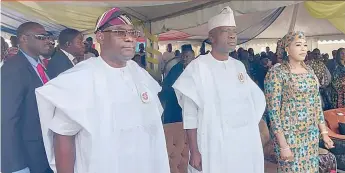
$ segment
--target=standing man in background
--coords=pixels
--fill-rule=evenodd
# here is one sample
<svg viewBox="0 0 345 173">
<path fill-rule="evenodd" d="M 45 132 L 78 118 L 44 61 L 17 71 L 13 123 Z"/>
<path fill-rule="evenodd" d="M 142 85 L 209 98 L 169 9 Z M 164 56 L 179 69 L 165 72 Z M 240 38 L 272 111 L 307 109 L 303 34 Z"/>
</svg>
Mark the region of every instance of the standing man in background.
<svg viewBox="0 0 345 173">
<path fill-rule="evenodd" d="M 59 45 L 59 49 L 57 49 L 55 53 L 52 57 L 47 67 L 49 77 L 52 79 L 56 77 L 61 73 L 75 66 L 78 62 L 78 61 L 77 57 L 84 56 L 84 46 L 82 33 L 74 29 L 69 29 L 69 28 L 62 31 L 61 32 L 58 39 Z"/>
<path fill-rule="evenodd" d="M 86 42 L 87 42 L 89 46 L 87 51 L 94 54 L 96 58 L 97 57 L 99 56 L 99 52 L 93 47 L 94 42 L 93 44 L 93 38 L 92 37 L 88 37 L 86 40 Z"/>
<path fill-rule="evenodd" d="M 175 57 L 174 51 L 173 53 L 172 50 L 172 45 L 170 42 L 167 46 L 166 52 L 163 53 L 163 59 L 165 63 L 171 59 Z"/>
<path fill-rule="evenodd" d="M 19 45 L 17 36 L 12 36 L 10 37 L 11 47 L 13 47 L 18 48 L 18 44 Z"/>
<path fill-rule="evenodd" d="M 186 44 L 181 46 L 182 52 L 181 60 L 177 64 L 173 66 L 167 75 L 164 79 L 162 85 L 162 90 L 159 94 L 159 97 L 164 107 L 163 118 L 163 123 L 165 124 L 167 123 L 182 122 L 182 113 L 181 108 L 178 103 L 175 92 L 172 86 L 190 62 L 195 59 L 195 54 L 190 44 Z"/>
<path fill-rule="evenodd" d="M 35 94 L 35 89 L 43 85 L 49 80 L 39 56 L 43 54 L 47 54 L 49 50 L 50 36 L 40 24 L 32 22 L 28 22 L 20 25 L 17 30 L 17 34 L 19 41 L 19 53 L 8 59 L 1 68 L 1 173 L 53 173 L 49 167 L 43 142 L 41 128 Z"/>
<path fill-rule="evenodd" d="M 19 51 L 18 46 L 18 40 L 17 36 L 11 36 L 10 38 L 11 46 L 12 47 L 8 48 L 7 53 L 7 57 L 9 57 L 9 58 L 16 55 L 18 52 Z"/>
<path fill-rule="evenodd" d="M 147 65 L 146 60 L 146 56 L 145 47 L 143 43 L 142 43 L 140 44 L 139 45 L 139 50 L 140 60 L 141 66 L 145 69 Z"/>
</svg>

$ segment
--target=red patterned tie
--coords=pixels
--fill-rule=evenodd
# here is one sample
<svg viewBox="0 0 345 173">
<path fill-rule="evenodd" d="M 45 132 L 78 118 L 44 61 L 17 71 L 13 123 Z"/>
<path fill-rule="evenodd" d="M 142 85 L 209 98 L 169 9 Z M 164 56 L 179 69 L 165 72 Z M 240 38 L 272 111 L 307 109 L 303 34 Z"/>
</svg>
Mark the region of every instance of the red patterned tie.
<svg viewBox="0 0 345 173">
<path fill-rule="evenodd" d="M 41 79 L 42 79 L 43 83 L 44 84 L 48 82 L 48 79 L 45 73 L 45 71 L 43 65 L 39 63 L 37 66 L 37 70 Z"/>
</svg>

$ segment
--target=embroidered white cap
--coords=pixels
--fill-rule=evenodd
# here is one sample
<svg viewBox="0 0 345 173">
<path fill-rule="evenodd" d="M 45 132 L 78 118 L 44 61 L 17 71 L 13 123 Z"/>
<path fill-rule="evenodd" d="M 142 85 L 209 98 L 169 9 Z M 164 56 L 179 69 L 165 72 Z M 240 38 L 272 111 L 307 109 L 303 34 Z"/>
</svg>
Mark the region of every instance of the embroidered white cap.
<svg viewBox="0 0 345 173">
<path fill-rule="evenodd" d="M 217 15 L 211 18 L 208 22 L 208 31 L 210 31 L 215 28 L 223 26 L 236 26 L 233 10 L 228 6 L 224 8 L 223 8 L 221 12 Z"/>
</svg>

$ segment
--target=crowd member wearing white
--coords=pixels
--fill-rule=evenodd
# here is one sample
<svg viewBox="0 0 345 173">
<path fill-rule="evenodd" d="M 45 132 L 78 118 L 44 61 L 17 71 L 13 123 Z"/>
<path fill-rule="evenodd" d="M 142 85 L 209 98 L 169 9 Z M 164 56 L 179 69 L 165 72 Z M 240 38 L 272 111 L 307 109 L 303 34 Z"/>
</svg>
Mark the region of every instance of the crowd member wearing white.
<svg viewBox="0 0 345 173">
<path fill-rule="evenodd" d="M 70 173 L 164 173 L 170 172 L 164 133 L 161 120 L 162 108 L 157 95 L 161 89 L 157 82 L 143 69 L 131 60 L 135 52 L 136 39 L 140 36 L 140 32 L 134 29 L 130 20 L 127 16 L 120 13 L 119 8 L 113 8 L 103 14 L 96 25 L 96 37 L 101 49 L 100 57 L 93 57 L 78 64 L 37 90 L 36 92 L 45 147 L 50 165 L 55 172 Z"/>
<path fill-rule="evenodd" d="M 168 43 L 170 44 L 167 45 L 166 52 L 164 52 L 162 56 L 163 56 L 163 59 L 165 63 L 174 58 L 175 56 L 174 52 L 172 52 L 172 44 Z"/>
<path fill-rule="evenodd" d="M 260 89 L 251 79 L 247 74 L 245 66 L 239 61 L 229 57 L 229 52 L 234 50 L 237 42 L 236 27 L 233 12 L 230 7 L 225 7 L 222 12 L 208 21 L 209 34 L 209 38 L 212 43 L 212 49 L 211 53 L 201 56 L 191 62 L 173 86 L 183 113 L 183 119 L 184 127 L 187 131 L 190 150 L 189 173 L 196 173 L 200 172 L 207 173 L 230 173 L 235 172 L 258 173 L 264 173 L 264 167 L 263 152 L 258 125 L 265 109 L 265 99 L 264 95 Z"/>
</svg>

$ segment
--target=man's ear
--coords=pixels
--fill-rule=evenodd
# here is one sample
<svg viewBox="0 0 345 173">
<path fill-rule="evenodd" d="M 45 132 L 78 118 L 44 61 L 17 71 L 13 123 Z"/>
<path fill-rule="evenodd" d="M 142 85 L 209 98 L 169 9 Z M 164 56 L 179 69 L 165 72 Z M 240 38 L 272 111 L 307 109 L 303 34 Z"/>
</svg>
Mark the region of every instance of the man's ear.
<svg viewBox="0 0 345 173">
<path fill-rule="evenodd" d="M 27 43 L 28 41 L 28 36 L 24 35 L 22 35 L 22 36 L 18 38 L 19 42 L 23 43 Z"/>
<path fill-rule="evenodd" d="M 215 39 L 215 31 L 216 33 L 215 29 L 214 29 L 210 31 L 209 34 L 209 40 L 211 43 L 212 45 L 214 43 Z"/>
<path fill-rule="evenodd" d="M 104 40 L 104 34 L 101 32 L 97 32 L 96 35 L 96 39 L 99 44 L 103 44 Z"/>
</svg>

